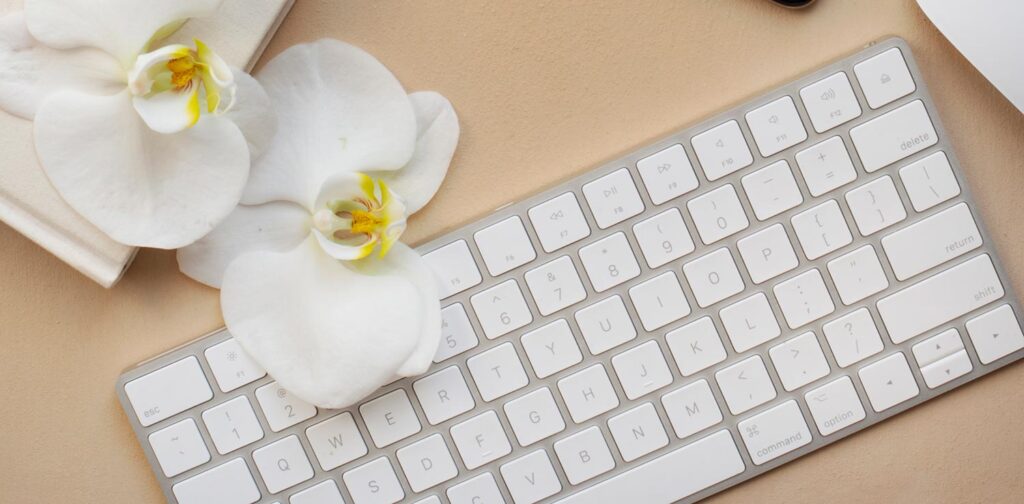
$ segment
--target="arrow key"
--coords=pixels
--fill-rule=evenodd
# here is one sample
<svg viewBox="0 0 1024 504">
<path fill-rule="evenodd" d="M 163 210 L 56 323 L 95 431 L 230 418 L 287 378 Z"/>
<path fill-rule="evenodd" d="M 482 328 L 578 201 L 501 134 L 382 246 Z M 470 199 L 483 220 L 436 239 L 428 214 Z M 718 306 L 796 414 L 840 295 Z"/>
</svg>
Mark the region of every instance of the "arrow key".
<svg viewBox="0 0 1024 504">
<path fill-rule="evenodd" d="M 877 412 L 881 412 L 918 395 L 920 390 L 912 374 L 905 355 L 900 351 L 862 368 L 858 373 L 873 409 Z"/>
<path fill-rule="evenodd" d="M 964 349 L 964 344 L 957 329 L 952 328 L 937 335 L 924 340 L 916 344 L 912 347 L 913 353 L 918 363 L 918 367 L 924 368 L 933 363 Z"/>
<path fill-rule="evenodd" d="M 934 388 L 938 387 L 970 372 L 974 368 L 966 351 L 962 349 L 957 352 L 929 365 L 922 367 L 921 372 L 926 384 L 930 388 Z"/>
</svg>

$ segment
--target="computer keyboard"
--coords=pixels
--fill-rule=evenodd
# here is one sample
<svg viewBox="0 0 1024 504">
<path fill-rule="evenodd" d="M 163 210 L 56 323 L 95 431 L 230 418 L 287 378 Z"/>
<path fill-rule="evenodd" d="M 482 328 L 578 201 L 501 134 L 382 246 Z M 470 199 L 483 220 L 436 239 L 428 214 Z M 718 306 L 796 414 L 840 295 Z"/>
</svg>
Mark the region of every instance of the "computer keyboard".
<svg viewBox="0 0 1024 504">
<path fill-rule="evenodd" d="M 168 501 L 181 504 L 496 503 L 688 502 L 707 497 L 1024 357 L 1020 308 L 970 196 L 963 174 L 906 43 L 893 37 L 777 89 L 419 247 L 440 283 L 444 329 L 434 366 L 423 376 L 394 382 L 356 407 L 341 411 L 317 409 L 281 389 L 223 329 L 126 371 L 116 389 Z"/>
</svg>

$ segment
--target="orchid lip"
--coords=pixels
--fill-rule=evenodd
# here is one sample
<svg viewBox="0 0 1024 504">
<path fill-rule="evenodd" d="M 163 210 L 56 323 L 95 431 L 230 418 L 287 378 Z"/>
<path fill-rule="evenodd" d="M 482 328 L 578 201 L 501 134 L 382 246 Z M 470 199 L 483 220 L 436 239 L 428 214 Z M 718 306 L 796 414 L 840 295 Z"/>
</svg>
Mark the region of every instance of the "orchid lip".
<svg viewBox="0 0 1024 504">
<path fill-rule="evenodd" d="M 379 249 L 379 255 L 383 257 L 405 229 L 406 213 L 404 203 L 382 182 L 360 173 L 349 173 L 326 184 L 324 190 L 331 196 L 323 198 L 313 215 L 312 222 L 318 240 L 326 253 L 339 260 L 356 260 L 369 256 L 374 250 Z"/>
</svg>

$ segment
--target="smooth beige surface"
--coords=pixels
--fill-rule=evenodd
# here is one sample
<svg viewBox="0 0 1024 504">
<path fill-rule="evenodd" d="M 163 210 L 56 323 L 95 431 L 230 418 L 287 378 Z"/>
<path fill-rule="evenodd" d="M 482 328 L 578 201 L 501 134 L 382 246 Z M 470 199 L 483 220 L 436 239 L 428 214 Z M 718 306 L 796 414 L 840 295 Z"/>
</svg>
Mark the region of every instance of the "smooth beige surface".
<svg viewBox="0 0 1024 504">
<path fill-rule="evenodd" d="M 407 238 L 418 242 L 632 148 L 861 47 L 866 42 L 896 33 L 911 44 L 1017 291 L 1024 291 L 1024 118 L 941 37 L 910 0 L 821 0 L 810 11 L 788 12 L 758 0 L 636 2 L 530 1 L 508 6 L 503 2 L 354 2 L 299 0 L 264 58 L 296 43 L 323 37 L 338 37 L 366 48 L 389 66 L 410 90 L 436 89 L 452 99 L 462 119 L 463 138 L 445 186 L 427 209 L 413 219 Z M 122 369 L 221 325 L 216 293 L 178 274 L 172 252 L 143 251 L 121 284 L 107 292 L 4 226 L 0 239 L 0 502 L 155 503 L 163 499 L 114 394 L 114 383 Z M 1021 502 L 1024 498 L 1023 365 L 1015 365 L 707 501 L 716 503 L 761 502 Z"/>
</svg>

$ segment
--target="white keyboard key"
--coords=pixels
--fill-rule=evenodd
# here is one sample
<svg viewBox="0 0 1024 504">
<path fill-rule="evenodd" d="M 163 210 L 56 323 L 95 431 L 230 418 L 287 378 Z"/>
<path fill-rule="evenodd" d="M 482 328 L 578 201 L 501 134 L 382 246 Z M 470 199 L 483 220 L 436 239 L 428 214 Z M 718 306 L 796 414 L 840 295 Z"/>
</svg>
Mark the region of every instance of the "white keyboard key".
<svg viewBox="0 0 1024 504">
<path fill-rule="evenodd" d="M 828 139 L 799 152 L 795 156 L 796 162 L 812 196 L 816 197 L 842 186 L 856 179 L 857 174 L 847 149 L 841 137 L 836 136 Z"/>
<path fill-rule="evenodd" d="M 571 259 L 567 256 L 563 256 L 539 267 L 529 271 L 525 275 L 526 282 L 541 314 L 545 316 L 584 300 L 586 296 L 586 292 L 574 265 Z"/>
<path fill-rule="evenodd" d="M 442 337 L 437 351 L 434 358 L 434 362 L 440 362 L 476 347 L 479 342 L 465 309 L 460 302 L 441 309 L 442 323 Z"/>
<path fill-rule="evenodd" d="M 425 254 L 423 258 L 428 266 L 433 272 L 438 283 L 440 299 L 443 299 L 480 284 L 482 280 L 480 272 L 466 242 L 462 239 Z"/>
<path fill-rule="evenodd" d="M 759 284 L 788 271 L 795 269 L 798 265 L 798 260 L 787 233 L 781 224 L 775 224 L 754 234 L 739 240 L 736 245 L 754 284 Z"/>
<path fill-rule="evenodd" d="M 643 326 L 646 331 L 653 331 L 690 314 L 690 307 L 686 300 L 678 280 L 674 272 L 669 271 L 630 288 L 628 292 Z"/>
<path fill-rule="evenodd" d="M 558 381 L 558 389 L 574 422 L 581 423 L 618 406 L 619 402 L 604 367 L 600 364 L 596 364 Z"/>
<path fill-rule="evenodd" d="M 342 465 L 362 457 L 368 453 L 367 447 L 356 425 L 352 413 L 344 412 L 318 423 L 306 429 L 306 436 L 323 471 L 329 471 Z"/>
<path fill-rule="evenodd" d="M 442 503 L 439 497 L 435 495 L 433 495 L 415 502 L 414 504 L 442 504 Z"/>
<path fill-rule="evenodd" d="M 756 465 L 761 465 L 774 459 L 808 444 L 812 441 L 812 436 L 796 401 L 790 400 L 768 410 L 740 422 L 738 428 L 752 461 Z"/>
<path fill-rule="evenodd" d="M 496 286 L 474 295 L 469 299 L 472 305 L 486 337 L 490 339 L 494 339 L 526 325 L 532 321 L 533 317 L 527 305 L 522 292 L 516 280 L 510 279 Z"/>
<path fill-rule="evenodd" d="M 173 493 L 179 504 L 207 504 L 213 502 L 220 504 L 252 504 L 260 500 L 261 494 L 244 460 L 238 458 L 175 484 L 172 488 Z"/>
<path fill-rule="evenodd" d="M 491 349 L 468 359 L 467 364 L 483 400 L 489 402 L 528 385 L 528 378 L 516 351 L 511 343 L 506 342 Z"/>
<path fill-rule="evenodd" d="M 266 371 L 243 350 L 237 340 L 232 338 L 206 349 L 204 354 L 221 392 L 229 392 L 254 381 L 266 375 Z"/>
<path fill-rule="evenodd" d="M 632 250 L 625 236 L 621 231 L 582 248 L 578 253 L 595 291 L 602 292 L 631 279 L 639 275 L 640 269 Z"/>
<path fill-rule="evenodd" d="M 475 233 L 474 238 L 487 269 L 492 276 L 496 276 L 528 263 L 536 258 L 536 253 L 521 219 L 517 215 L 501 221 Z"/>
<path fill-rule="evenodd" d="M 504 504 L 505 502 L 497 485 L 491 473 L 483 473 L 448 489 L 446 493 L 449 499 L 452 504 Z"/>
<path fill-rule="evenodd" d="M 864 420 L 866 416 L 863 407 L 851 380 L 848 376 L 844 376 L 827 384 L 805 393 L 805 399 L 817 429 L 824 437 Z"/>
<path fill-rule="evenodd" d="M 868 236 L 878 231 L 906 219 L 906 212 L 899 195 L 891 178 L 886 175 L 847 192 L 845 197 L 860 233 L 864 236 Z"/>
<path fill-rule="evenodd" d="M 602 230 L 611 226 L 643 212 L 644 206 L 633 180 L 628 170 L 623 168 L 583 185 L 582 190 L 597 224 Z"/>
<path fill-rule="evenodd" d="M 878 301 L 878 312 L 893 342 L 898 344 L 1003 297 L 1004 290 L 988 254 L 983 254 L 937 274 Z"/>
<path fill-rule="evenodd" d="M 859 117 L 862 112 L 849 80 L 845 72 L 838 72 L 799 90 L 800 96 L 813 126 L 818 133 L 822 133 L 837 126 Z"/>
<path fill-rule="evenodd" d="M 517 440 L 521 446 L 527 446 L 564 430 L 565 424 L 549 388 L 544 387 L 504 404 L 504 410 Z"/>
<path fill-rule="evenodd" d="M 275 494 L 308 480 L 314 476 L 314 471 L 297 436 L 291 435 L 256 450 L 252 454 L 252 458 L 269 492 Z"/>
<path fill-rule="evenodd" d="M 745 285 L 728 248 L 722 248 L 683 265 L 683 270 L 698 305 L 703 308 L 718 302 L 742 291 Z"/>
<path fill-rule="evenodd" d="M 960 187 L 953 172 L 945 153 L 940 151 L 908 165 L 900 169 L 899 174 L 914 209 L 918 212 L 922 212 L 960 194 Z"/>
<path fill-rule="evenodd" d="M 792 391 L 829 374 L 830 369 L 823 352 L 813 332 L 808 332 L 773 347 L 769 351 L 770 357 L 785 390 Z"/>
<path fill-rule="evenodd" d="M 240 396 L 203 412 L 202 419 L 218 452 L 223 455 L 261 439 L 264 437 L 264 432 L 247 397 Z"/>
<path fill-rule="evenodd" d="M 574 193 L 568 192 L 529 209 L 528 214 L 544 251 L 549 253 L 589 236 L 591 231 Z"/>
<path fill-rule="evenodd" d="M 397 477 L 390 461 L 387 457 L 381 457 L 373 461 L 344 473 L 342 478 L 355 504 L 391 504 L 399 502 L 404 499 L 405 494 Z"/>
<path fill-rule="evenodd" d="M 762 156 L 767 158 L 807 139 L 807 134 L 792 98 L 785 96 L 749 112 L 745 116 L 748 126 Z"/>
<path fill-rule="evenodd" d="M 317 414 L 317 408 L 290 393 L 274 381 L 261 387 L 256 390 L 256 397 L 272 431 L 279 432 L 291 426 L 311 418 Z"/>
<path fill-rule="evenodd" d="M 916 87 L 899 48 L 893 48 L 855 65 L 854 71 L 870 107 L 876 109 L 913 92 Z"/>
<path fill-rule="evenodd" d="M 547 454 L 544 450 L 539 450 L 502 465 L 500 471 L 515 504 L 532 504 L 540 501 L 561 491 L 562 487 L 557 475 Z"/>
<path fill-rule="evenodd" d="M 884 346 L 876 326 L 871 315 L 866 308 L 860 308 L 855 311 L 823 325 L 823 332 L 835 358 L 837 363 L 841 367 L 847 367 L 882 351 Z"/>
<path fill-rule="evenodd" d="M 637 162 L 637 167 L 644 184 L 654 204 L 659 205 L 699 187 L 698 182 L 692 166 L 682 145 L 676 144 L 664 149 Z"/>
<path fill-rule="evenodd" d="M 781 335 L 780 328 L 766 296 L 761 292 L 721 309 L 720 318 L 734 348 L 737 353 L 741 353 Z"/>
<path fill-rule="evenodd" d="M 791 221 L 805 255 L 810 260 L 814 260 L 842 247 L 852 243 L 852 236 L 838 203 L 834 200 L 830 200 L 794 216 Z"/>
<path fill-rule="evenodd" d="M 716 372 L 715 377 L 727 405 L 734 415 L 740 414 L 775 398 L 777 394 L 760 355 L 755 355 Z"/>
<path fill-rule="evenodd" d="M 209 400 L 214 396 L 197 359 L 193 356 L 182 359 L 125 384 L 125 392 L 142 426 L 149 426 Z"/>
<path fill-rule="evenodd" d="M 163 472 L 169 478 L 175 476 L 209 461 L 210 455 L 194 420 L 189 417 L 149 435 L 148 440 Z"/>
<path fill-rule="evenodd" d="M 910 225 L 882 238 L 881 242 L 897 279 L 905 280 L 917 274 L 974 250 L 982 246 L 983 239 L 967 204 L 961 203 Z"/>
<path fill-rule="evenodd" d="M 450 431 L 452 439 L 467 469 L 472 470 L 510 453 L 512 449 L 504 429 L 494 411 L 487 411 L 468 420 L 453 426 Z"/>
<path fill-rule="evenodd" d="M 375 446 L 382 448 L 415 434 L 421 430 L 421 426 L 405 390 L 399 389 L 362 404 L 358 409 Z"/>
<path fill-rule="evenodd" d="M 734 442 L 728 430 L 723 429 L 711 435 L 658 457 L 561 500 L 556 504 L 591 504 L 595 502 L 619 503 L 636 501 L 639 492 L 645 502 L 670 503 L 694 494 L 743 472 L 745 467 Z"/>
<path fill-rule="evenodd" d="M 398 450 L 396 454 L 398 460 L 413 492 L 420 492 L 456 477 L 458 473 L 455 463 L 441 434 L 434 434 L 424 439 Z"/>
<path fill-rule="evenodd" d="M 523 348 L 537 377 L 545 378 L 583 361 L 583 357 L 575 338 L 565 319 L 559 319 L 540 328 L 524 334 L 521 340 Z"/>
<path fill-rule="evenodd" d="M 727 184 L 688 201 L 687 206 L 702 241 L 706 245 L 718 241 L 747 228 L 749 223 L 735 190 L 732 184 Z"/>
<path fill-rule="evenodd" d="M 475 407 L 475 402 L 460 369 L 456 366 L 451 366 L 413 382 L 413 389 L 427 419 L 431 425 L 436 425 L 468 411 Z"/>
<path fill-rule="evenodd" d="M 691 143 L 701 166 L 708 180 L 713 181 L 752 164 L 753 158 L 737 122 L 732 120 L 692 137 Z"/>
<path fill-rule="evenodd" d="M 622 300 L 617 294 L 576 312 L 575 319 L 591 354 L 598 355 L 608 350 L 633 339 L 637 336 L 636 330 Z"/>
<path fill-rule="evenodd" d="M 919 367 L 923 368 L 946 357 L 964 349 L 963 342 L 957 329 L 951 328 L 935 336 L 926 339 L 914 345 L 912 350 Z"/>
<path fill-rule="evenodd" d="M 921 373 L 926 385 L 930 388 L 936 388 L 957 378 L 967 374 L 974 369 L 969 356 L 965 350 L 961 350 L 953 354 L 943 358 L 938 361 L 921 368 Z"/>
<path fill-rule="evenodd" d="M 790 329 L 795 329 L 834 312 L 835 308 L 828 290 L 818 269 L 813 269 L 776 285 L 773 289 L 781 310 Z"/>
<path fill-rule="evenodd" d="M 843 303 L 847 306 L 888 288 L 889 284 L 874 248 L 870 244 L 862 247 L 828 262 L 827 268 Z"/>
<path fill-rule="evenodd" d="M 763 221 L 778 214 L 795 207 L 803 202 L 802 196 L 786 160 L 780 160 L 743 177 L 741 182 L 757 219 Z"/>
<path fill-rule="evenodd" d="M 598 427 L 592 426 L 564 439 L 555 442 L 553 447 L 570 484 L 577 485 L 609 471 L 615 467 L 615 463 L 604 437 Z"/>
<path fill-rule="evenodd" d="M 989 364 L 1024 347 L 1024 335 L 1011 307 L 1007 305 L 1003 305 L 971 320 L 966 323 L 966 328 L 979 358 L 982 364 Z"/>
<path fill-rule="evenodd" d="M 668 437 L 652 403 L 646 403 L 623 413 L 615 416 L 608 420 L 609 429 L 622 457 L 625 462 L 630 462 L 656 450 L 668 445 Z"/>
<path fill-rule="evenodd" d="M 661 400 L 676 435 L 681 439 L 685 438 L 721 422 L 723 418 L 721 411 L 707 381 L 702 379 L 697 381 L 663 396 Z"/>
<path fill-rule="evenodd" d="M 880 412 L 913 398 L 919 394 L 919 389 L 908 365 L 906 358 L 902 352 L 898 352 L 879 361 L 864 367 L 858 373 L 866 393 L 874 411 Z"/>
<path fill-rule="evenodd" d="M 672 382 L 672 375 L 657 342 L 652 340 L 631 349 L 613 357 L 611 362 L 626 395 L 631 400 L 637 398 L 668 385 Z"/>
<path fill-rule="evenodd" d="M 851 129 L 850 137 L 859 155 L 865 170 L 870 173 L 910 156 L 936 144 L 938 140 L 936 132 L 922 101 L 916 100 L 892 111 Z"/>
<path fill-rule="evenodd" d="M 344 504 L 344 500 L 337 485 L 334 480 L 328 480 L 293 495 L 289 498 L 289 504 Z"/>
<path fill-rule="evenodd" d="M 718 333 L 710 317 L 705 317 L 670 332 L 666 335 L 666 341 L 673 355 L 675 361 L 683 376 L 689 376 L 725 360 L 727 355 Z"/>
<path fill-rule="evenodd" d="M 634 234 L 649 267 L 656 268 L 688 254 L 695 250 L 694 244 L 678 208 L 672 208 L 655 216 L 633 225 Z"/>
</svg>

